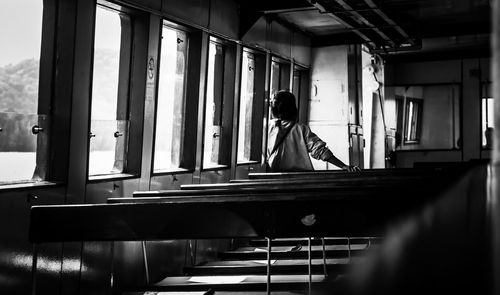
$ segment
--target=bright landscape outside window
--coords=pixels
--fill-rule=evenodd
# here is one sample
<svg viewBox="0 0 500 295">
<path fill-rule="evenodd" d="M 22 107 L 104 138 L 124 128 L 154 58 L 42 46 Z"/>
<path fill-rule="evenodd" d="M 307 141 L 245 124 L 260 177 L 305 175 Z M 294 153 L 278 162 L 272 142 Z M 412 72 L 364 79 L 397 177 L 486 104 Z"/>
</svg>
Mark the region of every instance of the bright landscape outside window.
<svg viewBox="0 0 500 295">
<path fill-rule="evenodd" d="M 42 124 L 45 120 L 45 116 L 38 115 L 38 95 L 43 5 L 41 0 L 0 1 L 0 37 L 2 41 L 0 46 L 1 50 L 0 59 L 0 183 L 8 183 L 41 180 L 36 173 L 37 154 L 47 152 L 46 147 L 42 147 L 37 142 L 40 136 L 44 136 Z"/>
<path fill-rule="evenodd" d="M 128 120 L 119 119 L 118 113 L 126 111 L 127 104 L 118 103 L 128 97 L 119 97 L 120 54 L 122 53 L 122 46 L 128 46 L 121 43 L 122 29 L 122 18 L 126 18 L 124 14 L 98 4 L 96 14 L 94 54 L 92 99 L 91 114 L 90 152 L 89 163 L 89 175 L 96 175 L 120 173 L 124 170 L 126 151 Z"/>
<path fill-rule="evenodd" d="M 188 40 L 185 32 L 164 26 L 162 32 L 161 52 L 159 72 L 159 79 L 155 139 L 154 170 L 156 171 L 176 169 L 180 167 L 181 152 L 184 128 L 185 98 L 185 83 L 186 77 Z"/>
</svg>

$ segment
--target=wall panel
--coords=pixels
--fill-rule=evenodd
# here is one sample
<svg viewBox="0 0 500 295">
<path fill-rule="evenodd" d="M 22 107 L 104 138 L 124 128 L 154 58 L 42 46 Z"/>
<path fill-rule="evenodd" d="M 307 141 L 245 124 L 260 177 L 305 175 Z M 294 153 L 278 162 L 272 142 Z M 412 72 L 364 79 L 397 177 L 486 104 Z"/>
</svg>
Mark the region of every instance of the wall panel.
<svg viewBox="0 0 500 295">
<path fill-rule="evenodd" d="M 0 270 L 0 294 L 31 294 L 32 271 L 32 254 L 33 247 L 28 238 L 30 215 L 30 206 L 37 205 L 63 204 L 65 196 L 65 187 L 59 188 L 43 188 L 0 192 Z M 59 294 L 61 266 L 61 243 L 52 243 L 39 247 L 37 275 L 37 294 Z M 76 264 L 79 271 L 79 260 Z M 36 195 L 36 199 L 28 197 Z"/>
<path fill-rule="evenodd" d="M 236 179 L 248 179 L 248 174 L 251 173 L 266 172 L 260 167 L 263 166 L 259 163 L 260 164 L 248 164 L 238 165 L 236 169 Z"/>
<path fill-rule="evenodd" d="M 268 35 L 269 37 L 268 42 L 268 46 L 270 50 L 274 53 L 287 58 L 291 58 L 291 33 L 288 28 L 276 22 L 272 22 L 270 25 L 270 31 Z"/>
<path fill-rule="evenodd" d="M 184 21 L 208 28 L 209 20 L 209 13 L 208 15 L 210 1 L 202 0 L 184 0 L 181 2 L 177 0 L 162 0 L 162 13 L 178 18 Z"/>
<path fill-rule="evenodd" d="M 348 127 L 348 46 L 330 46 L 328 47 L 320 47 L 312 49 L 311 70 L 311 94 L 309 104 L 309 123 L 311 130 L 317 134 L 322 140 L 326 142 L 334 154 L 345 163 L 349 163 Z M 314 169 L 326 169 L 337 168 L 332 165 L 322 161 L 313 160 Z"/>
<path fill-rule="evenodd" d="M 396 64 L 386 64 L 386 71 L 391 73 L 386 77 L 391 80 L 386 80 L 386 85 L 417 84 L 442 83 L 446 83 L 461 82 L 461 62 L 458 60 L 452 60 L 450 61 L 437 61 L 427 62 Z"/>
<path fill-rule="evenodd" d="M 267 48 L 268 28 L 269 24 L 264 17 L 260 17 L 256 22 L 245 34 L 241 39 L 243 43 L 256 46 L 261 47 Z"/>
<path fill-rule="evenodd" d="M 454 162 L 461 161 L 462 155 L 461 151 L 405 151 L 403 152 L 397 152 L 396 161 L 396 167 L 401 168 L 412 168 L 415 162 Z"/>
<path fill-rule="evenodd" d="M 156 190 L 175 189 L 179 189 L 182 184 L 192 184 L 193 179 L 192 178 L 192 173 L 181 173 L 183 174 L 161 175 L 156 175 L 151 177 L 150 190 Z"/>
<path fill-rule="evenodd" d="M 293 32 L 292 35 L 292 41 L 291 54 L 294 60 L 303 65 L 309 65 L 311 61 L 311 39 L 301 33 Z"/>
<path fill-rule="evenodd" d="M 237 4 L 232 0 L 210 0 L 210 12 L 209 29 L 226 36 L 234 39 L 238 39 L 239 35 L 239 8 Z"/>
<path fill-rule="evenodd" d="M 219 170 L 206 170 L 201 172 L 201 178 L 200 183 L 204 184 L 228 182 L 230 179 L 230 171 L 231 170 L 227 169 Z"/>
<path fill-rule="evenodd" d="M 480 80 L 484 81 L 488 79 L 489 75 L 488 63 L 490 59 L 465 59 L 463 60 L 435 61 L 430 62 L 410 63 L 398 63 L 386 65 L 387 76 L 391 80 L 386 84 L 390 85 L 456 83 L 461 83 L 461 119 L 462 123 L 461 128 L 461 140 L 462 146 L 461 151 L 424 151 L 411 153 L 403 152 L 397 152 L 397 159 L 398 167 L 407 167 L 417 161 L 458 161 L 488 157 L 488 153 L 481 153 L 481 117 Z"/>
<path fill-rule="evenodd" d="M 144 7 L 158 11 L 162 10 L 161 9 L 162 0 L 124 0 L 124 2 L 128 2 L 132 4 Z"/>
</svg>

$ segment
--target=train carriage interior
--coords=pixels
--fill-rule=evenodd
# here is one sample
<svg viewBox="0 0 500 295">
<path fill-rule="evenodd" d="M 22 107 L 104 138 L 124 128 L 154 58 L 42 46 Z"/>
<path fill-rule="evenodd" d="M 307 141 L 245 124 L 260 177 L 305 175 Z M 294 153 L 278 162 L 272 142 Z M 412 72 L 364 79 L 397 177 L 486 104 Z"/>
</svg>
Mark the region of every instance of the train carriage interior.
<svg viewBox="0 0 500 295">
<path fill-rule="evenodd" d="M 500 0 L 20 0 L 0 2 L 0 237 L 0 294 L 253 294 L 500 294 L 500 165 L 499 107 L 494 102 L 500 95 Z M 312 171 L 273 171 L 269 170 L 270 132 L 276 122 L 270 107 L 274 95 L 284 89 L 296 97 L 297 125 L 310 127 L 340 161 L 361 171 L 350 171 L 311 157 Z"/>
</svg>

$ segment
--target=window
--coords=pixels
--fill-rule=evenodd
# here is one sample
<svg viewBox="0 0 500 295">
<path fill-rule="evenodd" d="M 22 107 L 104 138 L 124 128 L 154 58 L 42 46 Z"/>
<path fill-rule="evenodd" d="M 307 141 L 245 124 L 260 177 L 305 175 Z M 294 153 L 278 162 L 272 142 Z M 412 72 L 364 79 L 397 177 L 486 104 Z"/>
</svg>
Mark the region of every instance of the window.
<svg viewBox="0 0 500 295">
<path fill-rule="evenodd" d="M 290 90 L 290 64 L 281 59 L 273 57 L 271 64 L 270 83 L 270 98 L 272 98 L 278 91 L 283 90 Z M 272 119 L 271 111 L 269 113 L 269 118 Z"/>
<path fill-rule="evenodd" d="M 296 98 L 296 103 L 298 111 L 298 121 L 302 123 L 308 123 L 308 108 L 309 94 L 310 96 L 309 89 L 309 73 L 307 69 L 302 67 L 296 66 L 293 73 L 293 77 L 292 92 Z"/>
<path fill-rule="evenodd" d="M 92 91 L 91 119 L 89 170 L 89 175 L 97 175 L 121 173 L 126 170 L 126 161 L 129 123 L 128 118 L 130 58 L 131 50 L 131 21 L 128 14 L 98 3 L 96 13 Z"/>
<path fill-rule="evenodd" d="M 271 68 L 270 81 L 271 81 L 270 90 L 271 97 L 273 97 L 280 89 L 281 91 L 280 78 L 280 65 L 277 61 L 273 60 L 271 64 Z"/>
<path fill-rule="evenodd" d="M 160 58 L 159 77 L 158 95 L 156 119 L 154 164 L 154 171 L 170 170 L 175 169 L 180 167 L 182 145 L 184 130 L 185 96 L 188 39 L 185 32 L 164 25 L 162 31 L 161 54 Z"/>
<path fill-rule="evenodd" d="M 43 1 L 21 0 L 17 1 L 0 1 L 0 38 L 2 39 L 0 59 L 0 183 L 6 183 L 43 180 L 45 174 L 43 169 L 47 151 L 46 124 L 48 117 L 44 114 L 39 114 L 39 80 L 41 48 Z"/>
<path fill-rule="evenodd" d="M 209 45 L 207 80 L 205 108 L 204 141 L 203 168 L 207 168 L 216 167 L 220 165 L 227 164 L 222 158 L 225 151 L 225 146 L 229 142 L 228 135 L 229 130 L 224 129 L 229 127 L 224 125 L 224 113 L 229 110 L 224 108 L 224 85 L 226 54 L 226 46 L 218 41 L 218 39 L 211 37 Z"/>
<path fill-rule="evenodd" d="M 461 148 L 460 99 L 460 88 L 458 84 L 442 84 L 438 85 L 425 85 L 397 86 L 393 87 L 389 86 L 385 88 L 386 97 L 386 101 L 395 101 L 387 106 L 386 111 L 391 117 L 396 119 L 395 145 L 397 150 L 433 150 L 437 149 L 446 150 L 453 150 Z M 390 116 L 386 114 L 386 119 Z"/>
<path fill-rule="evenodd" d="M 238 135 L 238 153 L 237 162 L 243 162 L 250 161 L 251 159 L 253 116 L 254 108 L 253 110 L 255 91 L 255 67 L 256 67 L 254 54 L 245 50 L 244 52 L 243 50 L 241 80 L 240 100 Z"/>
<path fill-rule="evenodd" d="M 494 123 L 494 100 L 491 96 L 491 83 L 484 83 L 482 87 L 482 120 L 482 147 L 488 149 L 492 148 L 492 144 Z"/>
<path fill-rule="evenodd" d="M 422 109 L 423 101 L 418 99 L 411 98 L 407 98 L 406 104 L 405 121 L 405 127 L 404 140 L 405 144 L 412 143 L 418 143 L 420 139 L 421 124 L 422 118 Z"/>
</svg>

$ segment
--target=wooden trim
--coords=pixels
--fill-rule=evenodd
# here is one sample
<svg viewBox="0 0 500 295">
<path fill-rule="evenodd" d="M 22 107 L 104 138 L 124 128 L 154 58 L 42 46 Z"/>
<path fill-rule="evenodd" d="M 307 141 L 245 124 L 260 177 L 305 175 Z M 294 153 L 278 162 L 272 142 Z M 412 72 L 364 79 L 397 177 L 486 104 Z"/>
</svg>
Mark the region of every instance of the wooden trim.
<svg viewBox="0 0 500 295">
<path fill-rule="evenodd" d="M 201 179 L 201 171 L 203 163 L 204 128 L 205 110 L 205 101 L 206 85 L 208 65 L 208 58 L 209 36 L 206 32 L 202 32 L 201 37 L 201 45 L 200 68 L 200 77 L 199 81 L 198 102 L 197 134 L 196 143 L 196 151 L 195 170 L 193 173 L 193 183 L 200 183 Z"/>
<path fill-rule="evenodd" d="M 265 80 L 265 84 L 264 88 L 265 92 L 265 98 L 263 115 L 262 119 L 263 123 L 262 146 L 262 152 L 261 163 L 265 163 L 267 159 L 267 148 L 269 121 L 269 114 L 270 92 L 270 75 L 272 58 L 269 52 L 266 55 L 266 63 Z"/>
<path fill-rule="evenodd" d="M 241 99 L 241 88 L 242 80 L 241 82 L 242 74 L 242 59 L 243 55 L 242 52 L 243 48 L 239 43 L 236 47 L 235 79 L 234 88 L 234 98 L 233 109 L 232 128 L 231 153 L 230 168 L 230 179 L 236 179 L 236 172 L 238 152 L 238 143 L 239 123 L 240 125 L 239 119 Z"/>
<path fill-rule="evenodd" d="M 150 190 L 150 181 L 152 173 L 153 146 L 154 138 L 154 133 L 156 101 L 158 68 L 158 64 L 159 48 L 160 44 L 159 41 L 161 29 L 161 20 L 158 16 L 151 15 L 149 18 L 149 30 L 146 66 L 146 84 L 144 94 L 145 94 L 143 131 L 142 142 L 142 158 L 138 159 L 141 161 L 141 178 L 139 184 L 139 190 Z"/>
</svg>

